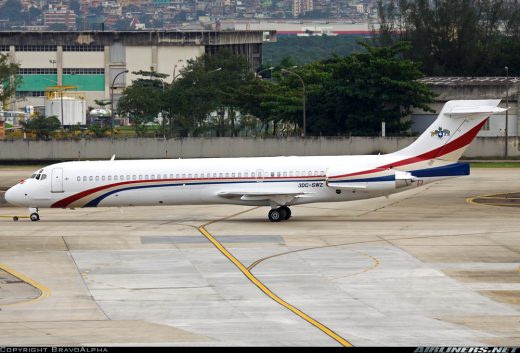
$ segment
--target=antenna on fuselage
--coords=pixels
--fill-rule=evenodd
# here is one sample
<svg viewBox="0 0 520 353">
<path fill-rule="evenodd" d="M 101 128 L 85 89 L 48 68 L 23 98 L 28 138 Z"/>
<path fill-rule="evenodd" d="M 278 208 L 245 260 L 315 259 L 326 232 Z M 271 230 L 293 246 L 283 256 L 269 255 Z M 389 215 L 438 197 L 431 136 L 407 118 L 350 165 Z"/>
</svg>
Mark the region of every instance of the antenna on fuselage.
<svg viewBox="0 0 520 353">
<path fill-rule="evenodd" d="M 116 154 L 112 155 L 111 159 L 110 160 L 110 161 L 114 161 L 115 159 L 115 155 Z"/>
</svg>

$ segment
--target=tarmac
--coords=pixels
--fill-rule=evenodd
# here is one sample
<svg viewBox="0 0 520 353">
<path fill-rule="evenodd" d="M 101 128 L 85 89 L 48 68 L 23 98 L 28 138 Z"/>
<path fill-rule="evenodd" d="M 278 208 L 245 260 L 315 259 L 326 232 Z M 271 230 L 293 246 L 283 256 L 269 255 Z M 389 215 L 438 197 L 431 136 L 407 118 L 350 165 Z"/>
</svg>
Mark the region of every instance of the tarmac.
<svg viewBox="0 0 520 353">
<path fill-rule="evenodd" d="M 446 180 L 384 198 L 344 203 L 315 204 L 292 207 L 293 217 L 287 222 L 272 223 L 267 220 L 267 208 L 231 206 L 179 206 L 40 210 L 41 221 L 33 222 L 23 218 L 14 223 L 9 216 L 27 216 L 27 210 L 1 205 L 0 222 L 0 346 L 26 345 L 213 346 L 520 346 L 520 237 L 519 208 L 486 204 L 486 196 L 520 193 L 519 169 L 473 169 L 471 176 Z M 36 167 L 0 167 L 0 191 L 30 174 Z"/>
</svg>

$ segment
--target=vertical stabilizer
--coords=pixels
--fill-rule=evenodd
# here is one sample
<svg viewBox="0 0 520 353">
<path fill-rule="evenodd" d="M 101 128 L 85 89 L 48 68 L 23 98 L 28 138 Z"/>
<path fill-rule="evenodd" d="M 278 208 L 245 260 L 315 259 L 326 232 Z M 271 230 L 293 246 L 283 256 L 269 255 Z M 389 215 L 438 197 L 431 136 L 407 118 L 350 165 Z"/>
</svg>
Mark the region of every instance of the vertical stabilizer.
<svg viewBox="0 0 520 353">
<path fill-rule="evenodd" d="M 444 106 L 437 118 L 423 134 L 413 143 L 409 146 L 395 153 L 396 154 L 411 157 L 416 157 L 424 160 L 431 159 L 436 159 L 451 162 L 456 162 L 480 130 L 489 116 L 507 110 L 503 108 L 498 108 L 499 99 L 493 100 L 458 100 L 448 101 Z"/>
</svg>

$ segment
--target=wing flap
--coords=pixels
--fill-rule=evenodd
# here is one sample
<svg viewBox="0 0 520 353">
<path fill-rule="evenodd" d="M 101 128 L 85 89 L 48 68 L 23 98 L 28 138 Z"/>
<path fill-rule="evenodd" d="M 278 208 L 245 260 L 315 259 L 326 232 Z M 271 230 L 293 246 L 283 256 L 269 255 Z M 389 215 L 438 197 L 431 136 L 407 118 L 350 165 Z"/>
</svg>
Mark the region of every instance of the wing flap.
<svg viewBox="0 0 520 353">
<path fill-rule="evenodd" d="M 231 191 L 229 192 L 222 192 L 218 194 L 218 196 L 229 199 L 236 199 L 244 201 L 267 201 L 275 203 L 279 205 L 285 205 L 297 198 L 305 197 L 309 197 L 311 193 L 303 192 L 296 192 L 292 193 L 282 192 L 268 192 L 270 193 L 262 192 L 236 191 Z"/>
</svg>

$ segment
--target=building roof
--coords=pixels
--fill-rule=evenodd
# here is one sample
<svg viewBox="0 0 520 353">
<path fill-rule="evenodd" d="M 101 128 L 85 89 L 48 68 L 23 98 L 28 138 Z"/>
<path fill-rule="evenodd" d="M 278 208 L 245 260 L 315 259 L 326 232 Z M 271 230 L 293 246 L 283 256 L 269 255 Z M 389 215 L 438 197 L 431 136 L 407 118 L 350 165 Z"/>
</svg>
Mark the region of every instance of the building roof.
<svg viewBox="0 0 520 353">
<path fill-rule="evenodd" d="M 491 77 L 426 77 L 419 80 L 419 81 L 429 85 L 438 86 L 479 86 L 488 85 L 493 86 L 502 85 L 506 85 L 507 81 L 511 85 L 516 85 L 520 84 L 520 77 L 515 76 L 511 76 L 508 78 L 505 76 L 495 76 Z"/>
</svg>

